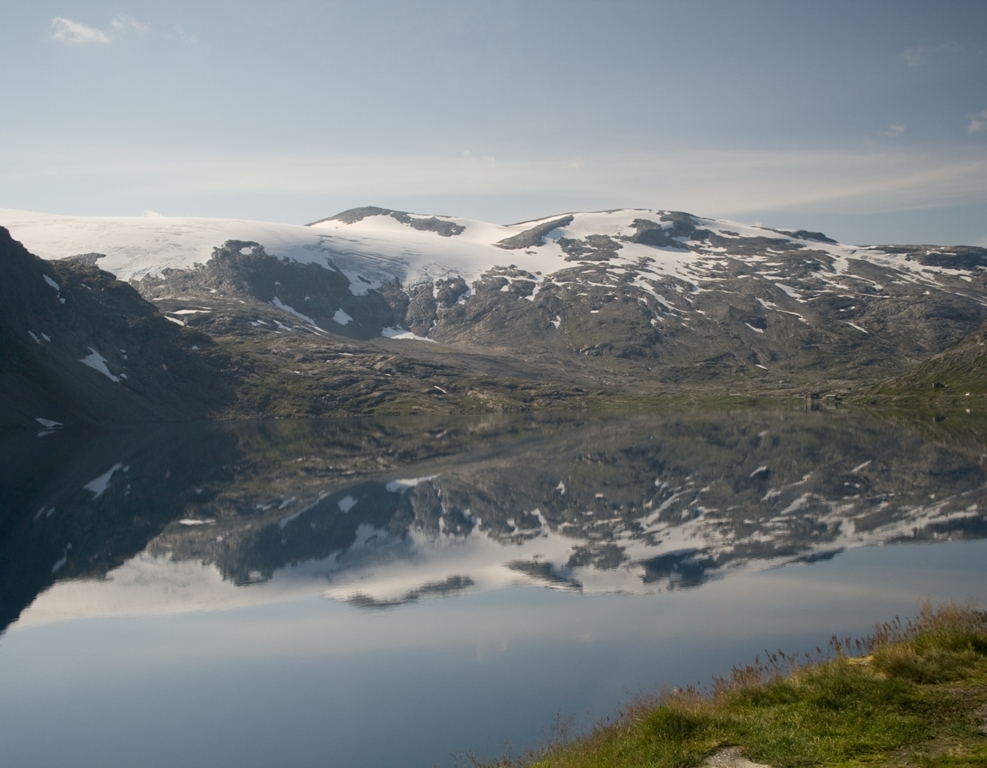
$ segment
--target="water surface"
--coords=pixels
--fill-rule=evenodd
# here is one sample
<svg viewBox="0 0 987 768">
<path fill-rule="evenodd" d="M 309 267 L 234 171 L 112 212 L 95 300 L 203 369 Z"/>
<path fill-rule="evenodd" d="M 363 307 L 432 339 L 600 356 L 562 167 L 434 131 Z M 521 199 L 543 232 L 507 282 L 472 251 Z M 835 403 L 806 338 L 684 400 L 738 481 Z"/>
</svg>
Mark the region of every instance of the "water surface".
<svg viewBox="0 0 987 768">
<path fill-rule="evenodd" d="M 860 414 L 744 411 L 735 413 L 365 420 L 169 428 L 94 436 L 66 432 L 2 440 L 4 514 L 0 529 L 0 742 L 13 765 L 365 766 L 448 765 L 451 753 L 473 751 L 488 757 L 543 742 L 559 715 L 582 728 L 640 693 L 668 684 L 703 683 L 766 650 L 808 650 L 825 645 L 831 635 L 864 633 L 876 620 L 914 613 L 923 599 L 987 599 L 987 484 L 975 450 L 922 428 L 889 425 Z"/>
</svg>

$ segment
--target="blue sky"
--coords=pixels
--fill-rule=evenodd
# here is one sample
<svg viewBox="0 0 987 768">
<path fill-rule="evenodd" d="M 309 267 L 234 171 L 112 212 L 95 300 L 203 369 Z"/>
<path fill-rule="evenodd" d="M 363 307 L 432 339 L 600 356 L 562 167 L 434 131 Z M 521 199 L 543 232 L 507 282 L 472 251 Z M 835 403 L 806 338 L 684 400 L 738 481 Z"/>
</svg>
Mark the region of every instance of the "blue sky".
<svg viewBox="0 0 987 768">
<path fill-rule="evenodd" d="M 509 222 L 565 211 L 629 206 L 670 208 L 779 226 L 818 229 L 849 242 L 987 243 L 987 2 L 592 2 L 539 0 L 487 2 L 140 1 L 37 1 L 5 9 L 0 36 L 0 206 L 74 214 L 227 216 L 302 223 L 364 204 Z"/>
</svg>

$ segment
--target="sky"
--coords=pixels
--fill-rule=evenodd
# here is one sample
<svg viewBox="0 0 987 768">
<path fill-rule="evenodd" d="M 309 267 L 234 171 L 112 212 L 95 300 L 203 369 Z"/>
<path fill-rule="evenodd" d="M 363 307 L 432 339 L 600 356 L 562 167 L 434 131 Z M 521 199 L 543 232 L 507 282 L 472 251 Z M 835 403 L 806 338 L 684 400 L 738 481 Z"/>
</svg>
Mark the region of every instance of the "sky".
<svg viewBox="0 0 987 768">
<path fill-rule="evenodd" d="M 0 207 L 68 214 L 219 216 L 305 224 L 354 206 L 368 205 L 510 223 L 564 212 L 625 207 L 671 209 L 777 227 L 820 230 L 847 243 L 987 243 L 987 2 L 765 1 L 393 0 L 110 0 L 14 1 L 0 29 Z"/>
</svg>

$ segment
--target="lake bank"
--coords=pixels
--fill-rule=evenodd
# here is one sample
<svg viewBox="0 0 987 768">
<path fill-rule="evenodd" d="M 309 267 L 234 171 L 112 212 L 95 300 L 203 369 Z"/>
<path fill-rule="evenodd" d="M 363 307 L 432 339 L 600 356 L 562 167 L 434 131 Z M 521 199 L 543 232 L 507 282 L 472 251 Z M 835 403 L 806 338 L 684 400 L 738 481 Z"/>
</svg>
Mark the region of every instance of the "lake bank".
<svg viewBox="0 0 987 768">
<path fill-rule="evenodd" d="M 927 603 L 917 619 L 880 624 L 870 636 L 856 641 L 833 638 L 830 650 L 835 657 L 823 660 L 821 648 L 805 662 L 777 653 L 746 667 L 737 667 L 726 678 L 715 678 L 708 693 L 691 688 L 667 690 L 653 700 L 642 699 L 627 707 L 616 721 L 599 725 L 588 735 L 570 742 L 562 735 L 555 743 L 520 760 L 505 759 L 490 765 L 559 768 L 645 765 L 671 768 L 760 764 L 788 768 L 835 765 L 917 765 L 959 768 L 985 765 L 987 751 L 987 612 L 951 604 L 933 610 Z"/>
</svg>

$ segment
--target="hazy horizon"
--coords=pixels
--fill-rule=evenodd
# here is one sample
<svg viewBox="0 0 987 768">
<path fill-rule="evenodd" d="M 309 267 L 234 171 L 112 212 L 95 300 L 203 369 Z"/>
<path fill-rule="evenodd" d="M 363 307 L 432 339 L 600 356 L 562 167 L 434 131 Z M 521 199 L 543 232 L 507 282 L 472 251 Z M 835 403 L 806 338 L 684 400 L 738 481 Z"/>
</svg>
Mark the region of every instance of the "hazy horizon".
<svg viewBox="0 0 987 768">
<path fill-rule="evenodd" d="M 186 215 L 307 223 L 351 207 L 369 205 L 508 223 L 569 211 L 626 207 L 674 209 L 777 227 L 819 229 L 846 243 L 909 242 L 987 244 L 987 49 L 982 41 L 987 9 L 982 3 L 785 3 L 393 2 L 132 2 L 125 5 L 67 0 L 8 9 L 2 33 L 5 78 L 0 88 L 6 118 L 0 129 L 0 207 L 80 215 Z"/>
</svg>

